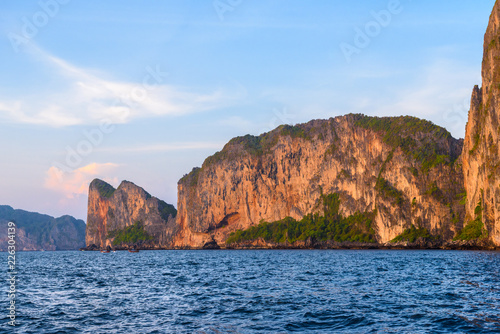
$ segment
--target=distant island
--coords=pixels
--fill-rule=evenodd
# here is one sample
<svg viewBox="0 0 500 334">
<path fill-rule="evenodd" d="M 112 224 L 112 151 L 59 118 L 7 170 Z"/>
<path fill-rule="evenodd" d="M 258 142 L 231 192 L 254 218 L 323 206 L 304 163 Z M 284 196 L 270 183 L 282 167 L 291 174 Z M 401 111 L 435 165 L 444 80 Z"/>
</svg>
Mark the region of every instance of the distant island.
<svg viewBox="0 0 500 334">
<path fill-rule="evenodd" d="M 465 140 L 454 139 L 447 130 L 430 122 L 412 117 L 371 117 L 354 114 L 292 126 L 283 125 L 272 131 L 258 136 L 248 135 L 232 139 L 221 151 L 206 159 L 200 168 L 195 168 L 178 182 L 178 209 L 150 195 L 146 191 L 130 182 L 124 182 L 116 189 L 101 180 L 94 180 L 90 186 L 85 249 L 116 248 L 168 249 L 271 248 L 411 248 L 494 249 L 500 247 L 500 23 L 500 5 L 496 2 L 484 40 L 483 78 L 482 88 L 474 87 Z"/>
<path fill-rule="evenodd" d="M 43 214 L 21 210 L 16 210 L 9 206 L 4 205 L 0 205 L 0 251 L 7 251 L 8 247 L 8 243 L 7 226 L 9 222 L 15 222 L 16 226 L 16 250 L 21 251 L 62 250 L 77 250 L 85 245 L 85 231 L 86 227 L 85 222 L 66 215 L 58 218 Z"/>
</svg>

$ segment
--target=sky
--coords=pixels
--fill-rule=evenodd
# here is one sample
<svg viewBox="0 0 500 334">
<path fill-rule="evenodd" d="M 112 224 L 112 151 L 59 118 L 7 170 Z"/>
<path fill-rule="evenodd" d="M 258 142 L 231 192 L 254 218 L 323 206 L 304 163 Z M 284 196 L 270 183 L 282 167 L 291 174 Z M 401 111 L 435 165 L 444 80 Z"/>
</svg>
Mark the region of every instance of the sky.
<svg viewBox="0 0 500 334">
<path fill-rule="evenodd" d="M 92 1 L 60 0 L 18 1 L 1 2 L 0 19 L 0 204 L 57 216 L 68 214 L 86 220 L 88 185 L 93 178 L 100 178 L 117 187 L 122 179 L 134 182 L 155 196 L 175 205 L 177 201 L 177 181 L 236 136 L 267 132 L 281 124 L 294 124 L 352 113 L 380 116 L 410 115 L 426 119 L 446 128 L 457 138 L 463 138 L 473 85 L 480 84 L 483 39 L 494 0 L 442 1 L 380 0 L 251 0 L 138 0 Z"/>
</svg>

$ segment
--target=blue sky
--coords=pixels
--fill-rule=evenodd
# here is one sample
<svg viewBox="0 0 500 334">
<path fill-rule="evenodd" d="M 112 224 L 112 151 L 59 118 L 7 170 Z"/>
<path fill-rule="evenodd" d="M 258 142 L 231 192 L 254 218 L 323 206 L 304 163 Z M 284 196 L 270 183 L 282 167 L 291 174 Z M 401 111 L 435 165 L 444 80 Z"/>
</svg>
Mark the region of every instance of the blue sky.
<svg viewBox="0 0 500 334">
<path fill-rule="evenodd" d="M 85 220 L 88 182 L 97 176 L 117 186 L 123 178 L 142 186 L 153 195 L 176 205 L 177 180 L 235 136 L 266 132 L 282 123 L 293 124 L 350 113 L 373 115 L 411 115 L 427 119 L 447 128 L 456 137 L 463 137 L 472 87 L 480 82 L 483 37 L 494 1 L 367 0 L 349 1 L 248 0 L 108 1 L 43 0 L 37 1 L 3 1 L 0 16 L 0 72 L 0 152 L 0 204 L 55 215 L 70 214 Z"/>
</svg>

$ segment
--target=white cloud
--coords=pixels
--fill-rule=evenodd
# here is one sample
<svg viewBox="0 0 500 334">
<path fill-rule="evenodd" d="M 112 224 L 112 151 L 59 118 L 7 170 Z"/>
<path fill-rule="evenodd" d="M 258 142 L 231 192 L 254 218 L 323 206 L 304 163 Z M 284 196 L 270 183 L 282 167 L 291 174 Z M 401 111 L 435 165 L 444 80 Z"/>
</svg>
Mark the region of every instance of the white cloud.
<svg viewBox="0 0 500 334">
<path fill-rule="evenodd" d="M 134 119 L 147 117 L 164 116 L 178 116 L 186 114 L 211 110 L 228 105 L 241 96 L 243 92 L 232 90 L 231 94 L 222 88 L 209 92 L 194 92 L 176 87 L 167 84 L 168 76 L 163 69 L 156 65 L 144 66 L 144 76 L 140 82 L 127 82 L 104 79 L 105 75 L 77 67 L 40 49 L 32 44 L 29 49 L 31 55 L 52 70 L 50 81 L 59 83 L 60 90 L 43 91 L 43 86 L 38 94 L 16 98 L 0 97 L 0 112 L 10 121 L 59 127 L 83 124 L 96 124 L 105 119 L 115 123 L 127 123 Z"/>
<path fill-rule="evenodd" d="M 72 199 L 81 195 L 87 195 L 90 182 L 95 178 L 100 178 L 108 182 L 116 184 L 118 183 L 118 179 L 109 177 L 107 176 L 119 166 L 112 163 L 106 163 L 102 164 L 96 163 L 92 163 L 70 172 L 65 172 L 58 168 L 53 166 L 47 170 L 44 186 L 48 189 L 61 193 L 67 198 Z"/>
</svg>

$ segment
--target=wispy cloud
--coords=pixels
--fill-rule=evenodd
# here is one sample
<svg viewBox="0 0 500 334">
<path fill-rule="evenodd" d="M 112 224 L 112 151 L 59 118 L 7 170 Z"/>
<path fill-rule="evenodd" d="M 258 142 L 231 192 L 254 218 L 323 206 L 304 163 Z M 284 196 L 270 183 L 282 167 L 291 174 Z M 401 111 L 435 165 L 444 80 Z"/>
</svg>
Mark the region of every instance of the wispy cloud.
<svg viewBox="0 0 500 334">
<path fill-rule="evenodd" d="M 104 74 L 78 67 L 39 48 L 32 44 L 29 48 L 29 53 L 51 71 L 51 80 L 61 83 L 58 92 L 41 90 L 38 94 L 14 98 L 0 97 L 0 113 L 10 121 L 59 127 L 83 124 L 95 124 L 103 120 L 109 121 L 116 124 L 121 123 L 126 123 L 139 118 L 163 116 L 179 116 L 192 113 L 211 110 L 230 105 L 238 99 L 242 93 L 234 90 L 216 89 L 210 92 L 194 92 L 190 90 L 168 85 L 168 74 L 156 65 L 144 65 L 144 76 L 140 82 L 127 82 L 109 79 Z"/>
<path fill-rule="evenodd" d="M 464 134 L 468 111 L 473 85 L 481 83 L 480 72 L 475 68 L 465 66 L 453 60 L 441 58 L 422 68 L 421 73 L 414 82 L 405 87 L 395 90 L 393 100 L 379 105 L 372 110 L 375 115 L 412 115 L 430 120 L 437 124 L 446 127 L 455 137 L 462 137 Z"/>
<path fill-rule="evenodd" d="M 324 118 L 351 113 L 361 113 L 374 116 L 389 116 L 410 115 L 430 120 L 437 124 L 445 127 L 456 137 L 463 137 L 468 111 L 468 104 L 472 91 L 473 85 L 481 83 L 480 71 L 477 67 L 465 64 L 450 57 L 442 57 L 438 55 L 428 62 L 406 73 L 398 70 L 350 71 L 341 72 L 343 82 L 347 82 L 346 87 L 339 86 L 338 81 L 325 81 L 324 76 L 313 75 L 312 79 L 306 80 L 307 84 L 303 89 L 271 88 L 267 93 L 271 98 L 283 105 L 293 106 L 293 112 L 297 121 L 305 122 L 313 118 Z M 377 85 L 378 80 L 383 83 Z"/>
<path fill-rule="evenodd" d="M 65 172 L 58 168 L 53 166 L 47 170 L 44 186 L 48 189 L 61 193 L 68 199 L 72 199 L 88 193 L 88 187 L 93 178 L 100 178 L 112 183 L 117 184 L 118 180 L 109 176 L 118 166 L 117 164 L 109 163 L 105 163 L 101 164 L 97 163 L 92 163 L 77 169 L 71 172 Z"/>
<path fill-rule="evenodd" d="M 96 149 L 97 152 L 102 152 L 123 153 L 139 153 L 162 152 L 192 150 L 215 149 L 222 149 L 225 143 L 223 142 L 187 142 L 183 143 L 161 143 L 152 145 L 148 145 L 132 147 L 110 147 L 106 148 Z"/>
</svg>

